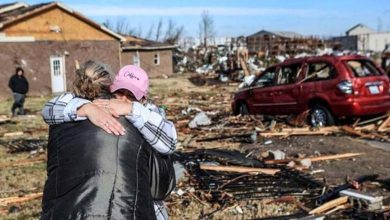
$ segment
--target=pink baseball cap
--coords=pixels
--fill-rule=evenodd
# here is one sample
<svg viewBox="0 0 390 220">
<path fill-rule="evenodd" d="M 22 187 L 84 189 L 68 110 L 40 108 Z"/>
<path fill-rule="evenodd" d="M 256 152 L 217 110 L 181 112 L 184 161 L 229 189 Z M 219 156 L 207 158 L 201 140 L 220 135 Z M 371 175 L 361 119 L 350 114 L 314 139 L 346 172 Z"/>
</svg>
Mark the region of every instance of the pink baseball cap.
<svg viewBox="0 0 390 220">
<path fill-rule="evenodd" d="M 149 85 L 149 79 L 147 73 L 141 68 L 137 66 L 133 65 L 127 65 L 120 69 L 120 70 L 117 75 L 116 75 L 113 83 L 110 87 L 110 90 L 112 93 L 120 89 L 126 89 L 133 93 L 133 94 L 137 100 L 141 100 L 147 94 Z"/>
</svg>

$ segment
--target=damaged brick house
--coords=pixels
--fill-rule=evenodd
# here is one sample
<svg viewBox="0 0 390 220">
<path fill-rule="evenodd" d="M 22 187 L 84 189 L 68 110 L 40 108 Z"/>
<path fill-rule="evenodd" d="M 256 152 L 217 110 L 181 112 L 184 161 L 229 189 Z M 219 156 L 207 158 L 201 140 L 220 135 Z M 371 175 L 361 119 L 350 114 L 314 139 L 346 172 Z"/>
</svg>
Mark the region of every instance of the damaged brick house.
<svg viewBox="0 0 390 220">
<path fill-rule="evenodd" d="M 90 59 L 97 60 L 110 66 L 113 72 L 117 72 L 122 65 L 129 64 L 137 64 L 144 68 L 153 76 L 158 76 L 164 74 L 168 75 L 172 73 L 172 46 L 165 45 L 136 38 L 126 38 L 89 19 L 59 2 L 51 2 L 42 4 L 30 5 L 22 3 L 13 3 L 0 5 L 0 61 L 2 65 L 0 69 L 0 97 L 8 97 L 10 92 L 8 88 L 8 80 L 18 66 L 23 67 L 30 84 L 30 95 L 43 95 L 59 93 L 70 90 L 73 79 L 77 60 L 80 64 Z"/>
<path fill-rule="evenodd" d="M 81 63 L 91 59 L 98 60 L 109 65 L 113 71 L 117 71 L 120 66 L 120 42 L 125 40 L 123 37 L 117 34 L 87 18 L 60 3 L 54 2 L 34 5 L 27 5 L 23 3 L 17 3 L 0 5 L 0 60 L 2 67 L 0 70 L 0 82 L 1 80 L 0 94 L 3 95 L 9 93 L 7 86 L 10 75 L 14 73 L 16 66 L 21 66 L 24 70 L 30 82 L 30 94 L 34 95 L 43 94 L 59 93 L 71 88 L 71 83 L 73 79 L 75 67 L 75 59 Z"/>
<path fill-rule="evenodd" d="M 121 58 L 122 63 L 137 65 L 141 67 L 148 73 L 150 77 L 155 77 L 165 75 L 170 76 L 173 72 L 173 50 L 177 46 L 164 43 L 157 42 L 139 38 L 132 36 L 127 36 L 126 41 L 122 43 L 122 47 Z"/>
<path fill-rule="evenodd" d="M 284 54 L 295 55 L 304 52 L 313 51 L 316 49 L 324 47 L 324 42 L 318 38 L 305 36 L 298 33 L 287 31 L 272 31 L 262 30 L 251 35 L 246 38 L 248 51 L 252 54 L 260 52 L 268 53 L 270 55 L 277 55 Z"/>
</svg>

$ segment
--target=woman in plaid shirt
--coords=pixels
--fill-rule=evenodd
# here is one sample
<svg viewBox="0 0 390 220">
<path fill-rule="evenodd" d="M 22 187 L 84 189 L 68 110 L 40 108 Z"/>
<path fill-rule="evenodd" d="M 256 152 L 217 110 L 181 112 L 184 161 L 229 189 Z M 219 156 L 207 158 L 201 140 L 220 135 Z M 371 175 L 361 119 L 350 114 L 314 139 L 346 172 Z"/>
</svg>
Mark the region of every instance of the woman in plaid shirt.
<svg viewBox="0 0 390 220">
<path fill-rule="evenodd" d="M 114 81 L 110 88 L 116 99 L 97 99 L 92 102 L 85 97 L 80 97 L 69 92 L 54 98 L 46 103 L 42 111 L 43 120 L 50 125 L 59 124 L 66 122 L 76 121 L 89 119 L 94 124 L 111 134 L 118 135 L 124 135 L 124 130 L 121 124 L 117 121 L 116 117 L 123 115 L 137 128 L 148 143 L 157 151 L 162 154 L 168 155 L 173 153 L 176 147 L 177 137 L 175 128 L 172 122 L 165 119 L 165 112 L 153 104 L 145 102 L 149 84 L 148 75 L 139 67 L 133 65 L 129 65 L 122 68 L 116 76 Z M 164 206 L 163 201 L 155 201 L 154 204 L 157 219 L 168 219 L 168 215 Z"/>
</svg>

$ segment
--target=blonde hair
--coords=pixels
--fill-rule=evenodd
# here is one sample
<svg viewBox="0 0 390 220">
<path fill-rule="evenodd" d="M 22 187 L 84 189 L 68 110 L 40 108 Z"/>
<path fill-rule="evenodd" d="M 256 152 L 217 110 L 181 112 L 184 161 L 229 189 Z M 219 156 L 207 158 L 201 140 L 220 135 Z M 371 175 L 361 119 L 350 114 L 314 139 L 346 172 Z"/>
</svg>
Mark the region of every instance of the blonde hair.
<svg viewBox="0 0 390 220">
<path fill-rule="evenodd" d="M 90 60 L 85 63 L 80 69 L 76 70 L 76 77 L 73 84 L 73 91 L 76 96 L 90 100 L 92 100 L 97 97 L 107 95 L 109 94 L 109 87 L 112 83 L 113 79 L 113 74 L 109 70 L 106 65 L 101 64 L 95 61 Z"/>
</svg>

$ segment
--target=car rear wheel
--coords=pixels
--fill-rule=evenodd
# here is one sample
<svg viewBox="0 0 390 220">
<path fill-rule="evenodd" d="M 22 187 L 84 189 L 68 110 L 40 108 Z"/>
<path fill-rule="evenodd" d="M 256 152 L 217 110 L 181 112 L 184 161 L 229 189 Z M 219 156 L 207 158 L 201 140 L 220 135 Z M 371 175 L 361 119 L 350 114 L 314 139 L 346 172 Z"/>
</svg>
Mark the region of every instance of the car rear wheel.
<svg viewBox="0 0 390 220">
<path fill-rule="evenodd" d="M 240 103 L 238 107 L 238 114 L 244 115 L 248 115 L 249 113 L 249 111 L 247 105 L 244 103 Z"/>
<path fill-rule="evenodd" d="M 332 114 L 327 107 L 324 106 L 319 104 L 315 104 L 311 109 L 309 115 L 309 122 L 311 126 L 316 127 L 330 126 L 335 124 L 334 118 Z"/>
</svg>

